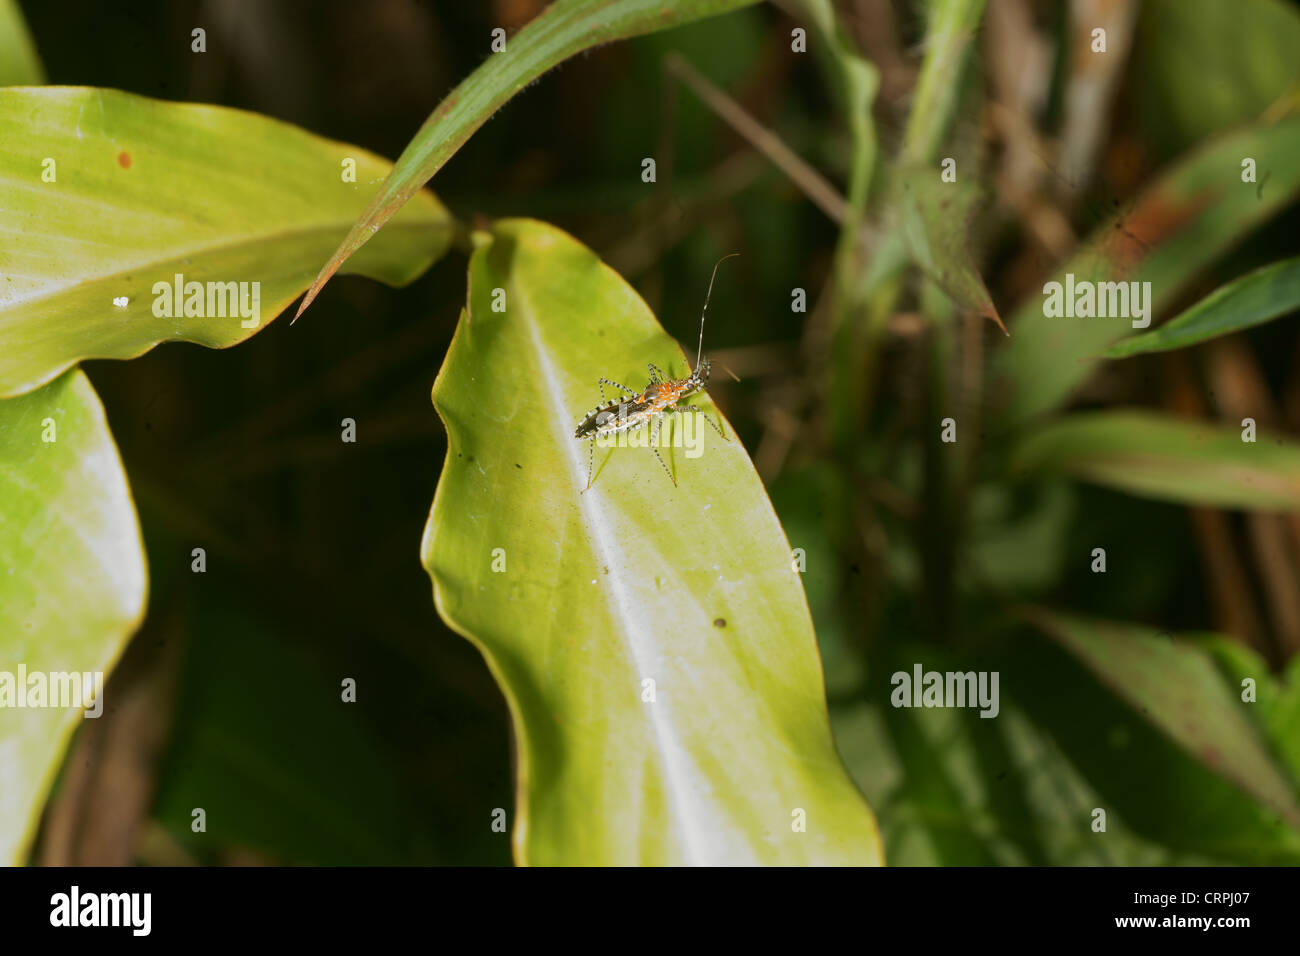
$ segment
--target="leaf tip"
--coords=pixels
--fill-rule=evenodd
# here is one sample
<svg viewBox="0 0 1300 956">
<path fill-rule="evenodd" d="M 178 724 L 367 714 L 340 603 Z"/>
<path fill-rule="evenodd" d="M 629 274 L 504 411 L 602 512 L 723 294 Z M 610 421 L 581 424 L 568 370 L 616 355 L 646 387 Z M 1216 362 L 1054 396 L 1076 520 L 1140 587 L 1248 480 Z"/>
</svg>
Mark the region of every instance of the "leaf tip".
<svg viewBox="0 0 1300 956">
<path fill-rule="evenodd" d="M 313 290 L 309 289 L 308 293 L 304 297 L 293 317 L 290 321 L 291 327 L 297 321 L 313 299 Z"/>
<path fill-rule="evenodd" d="M 323 267 L 307 290 L 290 324 L 293 325 L 314 300 L 324 285 L 333 275 L 341 263 L 336 252 L 329 262 Z"/>
</svg>

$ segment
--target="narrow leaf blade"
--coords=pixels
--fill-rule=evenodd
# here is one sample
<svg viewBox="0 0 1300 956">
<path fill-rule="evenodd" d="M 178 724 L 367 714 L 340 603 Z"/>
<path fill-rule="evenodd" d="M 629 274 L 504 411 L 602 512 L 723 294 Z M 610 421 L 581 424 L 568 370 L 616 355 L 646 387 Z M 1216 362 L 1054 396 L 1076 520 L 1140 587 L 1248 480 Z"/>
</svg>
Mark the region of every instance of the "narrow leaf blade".
<svg viewBox="0 0 1300 956">
<path fill-rule="evenodd" d="M 1243 702 L 1223 680 L 1211 656 L 1194 644 L 1164 636 L 1145 626 L 1088 620 L 1038 608 L 1025 609 L 1024 617 L 1076 657 L 1106 685 L 1144 715 L 1147 720 L 1206 765 L 1278 813 L 1294 828 L 1300 829 L 1300 804 L 1293 784 L 1271 756 L 1244 708 L 1252 705 Z"/>
<path fill-rule="evenodd" d="M 373 237 L 497 110 L 541 75 L 568 58 L 601 44 L 655 32 L 750 5 L 758 0 L 557 0 L 507 43 L 505 51 L 490 54 L 482 64 L 438 105 L 400 156 L 391 175 L 314 279 L 295 316 L 300 316 L 343 263 Z"/>
<path fill-rule="evenodd" d="M 1300 256 L 1263 267 L 1221 287 L 1175 318 L 1158 329 L 1122 340 L 1103 353 L 1104 358 L 1123 358 L 1142 353 L 1170 351 L 1250 328 L 1300 308 Z"/>
<path fill-rule="evenodd" d="M 1069 272 L 1081 280 L 1150 282 L 1152 315 L 1166 307 L 1198 272 L 1287 205 L 1300 191 L 1300 166 L 1293 159 L 1300 151 L 1300 118 L 1290 118 L 1274 124 L 1251 127 L 1206 144 L 1165 172 L 1131 207 L 1098 229 L 1054 278 L 1061 282 Z M 1006 394 L 1003 422 L 1018 426 L 1063 404 L 1093 371 L 1104 349 L 1132 329 L 1130 318 L 1051 318 L 1044 316 L 1044 296 L 1036 295 L 1018 309 L 1011 324 L 1015 333 L 995 361 L 997 388 Z M 1267 183 L 1241 183 L 1239 175 L 1242 157 L 1254 157 Z"/>
<path fill-rule="evenodd" d="M 1241 431 L 1136 410 L 1073 414 L 1027 434 L 1012 452 L 1011 472 L 1033 471 L 1065 474 L 1141 496 L 1176 502 L 1256 510 L 1300 510 L 1300 447 L 1261 433 L 1255 442 L 1243 442 Z"/>
</svg>

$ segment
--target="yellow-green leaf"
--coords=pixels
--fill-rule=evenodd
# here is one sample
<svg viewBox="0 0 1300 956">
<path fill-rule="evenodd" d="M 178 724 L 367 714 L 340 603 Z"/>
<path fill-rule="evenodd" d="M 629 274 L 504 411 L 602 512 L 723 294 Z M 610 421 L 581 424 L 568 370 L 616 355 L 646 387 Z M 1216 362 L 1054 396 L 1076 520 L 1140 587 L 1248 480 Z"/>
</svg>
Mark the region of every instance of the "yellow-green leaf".
<svg viewBox="0 0 1300 956">
<path fill-rule="evenodd" d="M 0 86 L 21 85 L 39 85 L 45 82 L 44 72 L 32 38 L 15 0 L 0 0 Z"/>
<path fill-rule="evenodd" d="M 517 804 L 512 822 L 516 859 L 532 864 L 877 864 L 881 855 L 873 815 L 845 772 L 832 743 L 814 634 L 788 543 L 744 448 L 725 424 L 728 442 L 692 415 L 672 426 L 684 447 L 662 450 L 679 479 L 675 488 L 648 447 L 596 449 L 597 479 L 587 492 L 588 445 L 574 437 L 575 424 L 599 401 L 598 376 L 640 389 L 651 361 L 676 377 L 687 374 L 687 360 L 633 289 L 569 235 L 539 222 L 499 222 L 472 255 L 467 307 L 433 391 L 434 403 L 448 430 L 448 454 L 421 549 L 441 617 L 480 648 L 507 698 L 517 735 Z M 722 274 L 711 308 L 729 308 Z M 716 419 L 711 399 L 701 395 L 692 401 Z M 687 316 L 679 331 L 693 339 L 695 316 Z"/>
<path fill-rule="evenodd" d="M 137 519 L 122 467 L 98 398 L 83 373 L 74 369 L 38 391 L 0 402 L 0 781 L 0 861 L 17 864 L 24 859 L 46 795 L 71 734 L 87 711 L 78 704 L 51 707 L 55 675 L 107 674 L 136 627 L 145 607 L 146 571 Z M 44 706 L 32 706 L 39 684 L 45 685 Z"/>
<path fill-rule="evenodd" d="M 0 88 L 0 327 L 0 397 L 39 387 L 82 358 L 133 358 L 161 341 L 182 340 L 219 348 L 234 345 L 264 327 L 306 288 L 317 265 L 390 169 L 388 163 L 358 148 L 326 140 L 286 124 L 240 110 L 156 101 L 108 89 Z M 393 224 L 394 228 L 351 263 L 351 270 L 393 284 L 409 283 L 447 249 L 453 228 L 450 216 L 433 195 L 423 192 Z M 164 289 L 182 275 L 182 302 L 163 301 Z M 229 297 L 231 290 L 245 294 L 239 316 Z M 193 299 L 191 282 L 203 284 L 201 297 Z"/>
</svg>

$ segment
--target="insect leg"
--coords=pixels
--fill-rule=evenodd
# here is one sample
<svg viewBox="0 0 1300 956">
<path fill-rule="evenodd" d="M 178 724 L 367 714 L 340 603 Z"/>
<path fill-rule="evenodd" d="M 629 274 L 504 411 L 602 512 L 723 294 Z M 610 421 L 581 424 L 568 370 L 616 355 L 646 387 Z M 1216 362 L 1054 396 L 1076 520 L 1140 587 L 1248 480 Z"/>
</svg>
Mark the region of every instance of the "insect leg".
<svg viewBox="0 0 1300 956">
<path fill-rule="evenodd" d="M 649 363 L 648 366 L 649 373 L 651 377 L 651 383 L 657 383 L 665 378 L 664 374 L 654 363 Z"/>
<path fill-rule="evenodd" d="M 706 415 L 703 409 L 695 406 L 678 406 L 673 410 L 680 412 L 697 412 L 705 419 L 724 440 L 730 440 L 718 425 Z"/>
<path fill-rule="evenodd" d="M 595 439 L 593 435 L 589 442 L 589 458 L 588 481 L 586 486 L 583 490 L 583 493 L 591 487 L 592 483 L 594 456 L 594 451 Z"/>
<path fill-rule="evenodd" d="M 602 386 L 609 385 L 619 389 L 631 396 L 635 397 L 638 393 L 625 386 L 611 380 L 602 377 L 598 379 L 602 398 L 602 404 L 608 404 Z"/>
<path fill-rule="evenodd" d="M 663 418 L 663 414 L 658 414 L 651 421 L 651 433 L 650 442 L 652 450 L 675 487 L 677 486 L 676 480 L 668 466 L 664 461 L 659 451 L 658 444 L 658 439 L 660 428 Z"/>
</svg>

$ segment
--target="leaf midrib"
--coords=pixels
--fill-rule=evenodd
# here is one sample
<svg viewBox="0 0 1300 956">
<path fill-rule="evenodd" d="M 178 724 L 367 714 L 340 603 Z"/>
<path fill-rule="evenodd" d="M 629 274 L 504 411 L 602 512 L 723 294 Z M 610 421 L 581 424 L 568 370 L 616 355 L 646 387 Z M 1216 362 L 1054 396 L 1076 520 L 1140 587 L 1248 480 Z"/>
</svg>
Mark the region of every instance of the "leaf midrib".
<svg viewBox="0 0 1300 956">
<path fill-rule="evenodd" d="M 623 579 L 623 569 L 633 564 L 617 544 L 617 535 L 608 514 L 611 506 L 604 492 L 594 485 L 581 493 L 581 444 L 570 437 L 561 422 L 567 421 L 572 412 L 560 402 L 562 380 L 548 358 L 535 314 L 521 285 L 512 281 L 511 295 L 520 306 L 536 356 L 542 395 L 550 407 L 544 416 L 565 460 L 586 526 L 593 531 L 589 539 L 598 559 L 597 564 L 610 568 L 611 588 L 603 589 L 612 618 L 622 625 L 618 631 L 638 674 L 648 673 L 638 646 L 655 647 L 655 630 L 642 624 L 636 615 L 627 612 L 634 602 Z M 690 810 L 698 802 L 680 791 L 681 785 L 691 774 L 686 748 L 682 746 L 674 729 L 666 700 L 651 705 L 649 723 L 655 740 L 654 757 L 660 765 L 674 825 L 686 831 L 676 843 L 682 848 L 687 864 L 697 864 L 691 849 L 709 844 L 704 822 L 696 820 Z M 656 557 L 662 564 L 663 556 L 656 550 Z"/>
<path fill-rule="evenodd" d="M 166 252 L 173 253 L 167 259 L 143 259 L 138 262 L 119 266 L 113 271 L 63 281 L 39 290 L 34 294 L 0 303 L 0 317 L 28 303 L 52 299 L 79 287 L 117 280 L 151 266 L 158 266 L 199 255 L 214 256 L 245 247 L 253 248 L 266 243 L 290 242 L 296 239 L 336 230 L 340 221 L 332 221 L 295 229 L 266 233 L 251 233 L 233 237 L 228 241 L 212 244 L 202 244 L 191 247 L 169 247 Z M 453 222 L 448 214 L 440 219 L 431 218 L 423 222 L 390 223 L 390 228 L 416 231 L 441 225 L 450 231 Z M 351 224 L 351 219 L 343 221 L 343 229 Z"/>
</svg>

